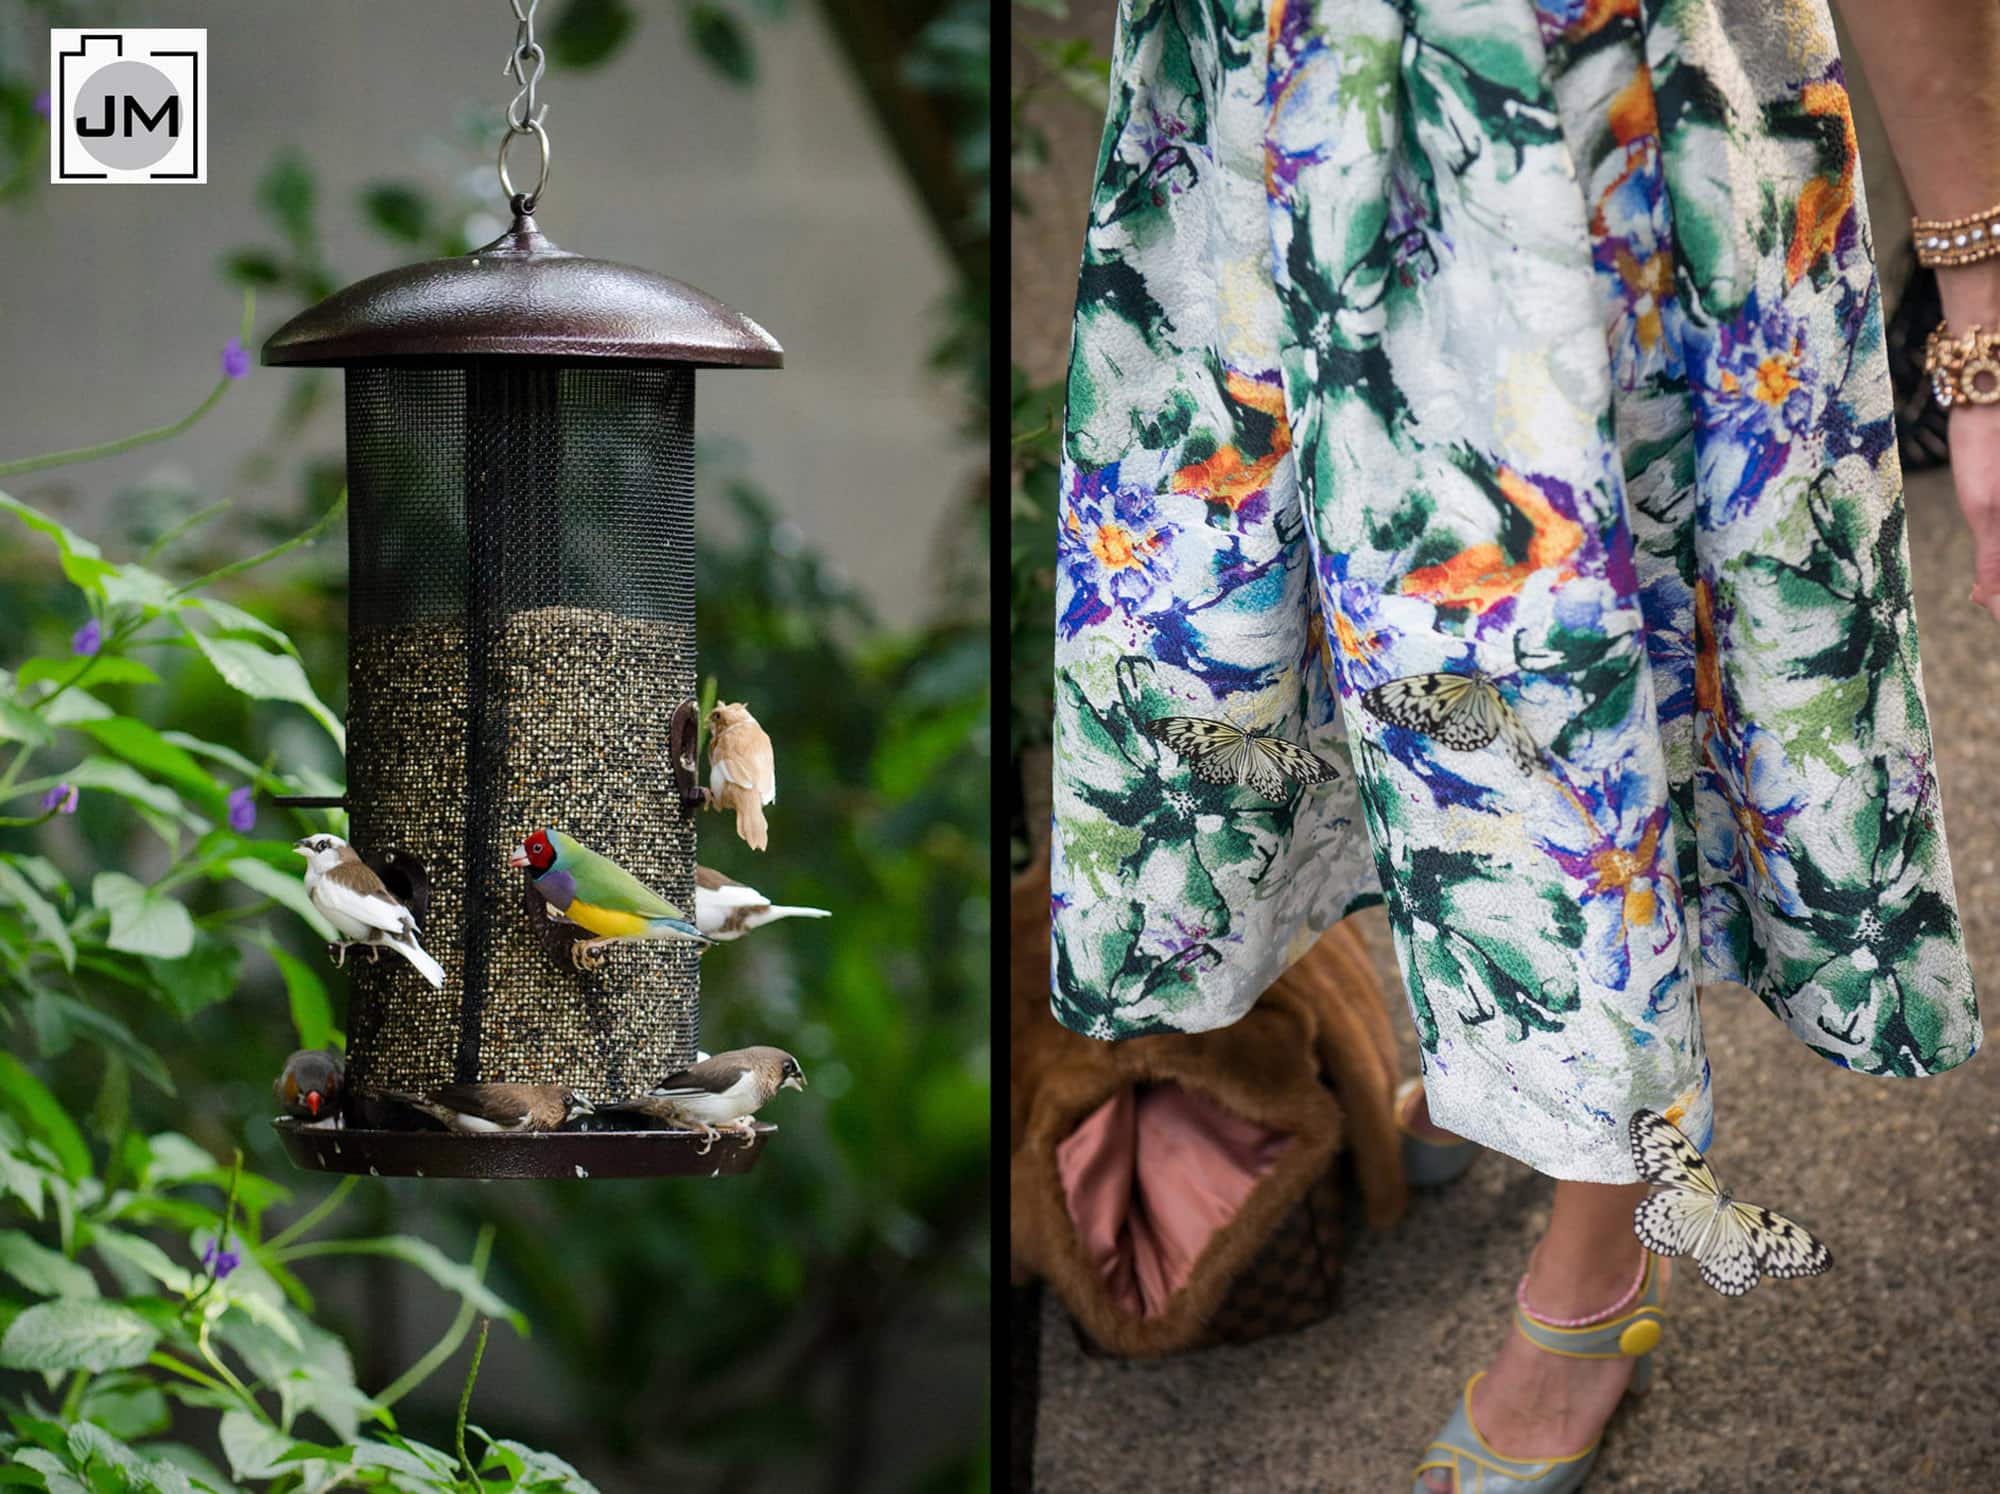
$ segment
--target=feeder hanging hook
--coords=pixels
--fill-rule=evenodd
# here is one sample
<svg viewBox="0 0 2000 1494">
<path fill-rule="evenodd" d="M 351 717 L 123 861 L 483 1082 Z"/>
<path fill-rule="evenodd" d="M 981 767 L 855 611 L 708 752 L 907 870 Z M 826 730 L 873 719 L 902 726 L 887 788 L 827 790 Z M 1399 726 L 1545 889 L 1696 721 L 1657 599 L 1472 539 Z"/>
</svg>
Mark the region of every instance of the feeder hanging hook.
<svg viewBox="0 0 2000 1494">
<path fill-rule="evenodd" d="M 544 50 L 534 38 L 533 18 L 538 0 L 508 0 L 517 21 L 516 39 L 502 71 L 521 85 L 506 110 L 508 131 L 501 141 L 497 169 L 502 188 L 516 214 L 532 213 L 546 187 L 551 143 L 543 121 L 547 106 L 537 102 L 536 86 L 547 65 Z M 523 135 L 534 136 L 540 149 L 540 169 L 533 189 L 524 193 L 517 193 L 507 168 L 507 151 L 514 138 Z"/>
</svg>

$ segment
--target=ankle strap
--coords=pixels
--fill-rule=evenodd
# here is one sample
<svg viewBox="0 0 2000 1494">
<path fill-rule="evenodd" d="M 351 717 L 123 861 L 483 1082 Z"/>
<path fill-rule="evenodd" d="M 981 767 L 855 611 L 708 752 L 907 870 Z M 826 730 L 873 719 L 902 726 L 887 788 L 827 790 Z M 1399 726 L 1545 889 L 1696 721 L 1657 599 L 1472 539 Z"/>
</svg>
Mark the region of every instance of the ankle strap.
<svg viewBox="0 0 2000 1494">
<path fill-rule="evenodd" d="M 1540 1350 L 1568 1357 L 1606 1358 L 1637 1357 L 1649 1353 L 1658 1345 L 1663 1331 L 1664 1317 L 1658 1260 L 1649 1252 L 1639 1302 L 1629 1311 L 1601 1322 L 1575 1328 L 1558 1327 L 1542 1322 L 1517 1305 L 1514 1316 L 1516 1329 Z"/>
</svg>

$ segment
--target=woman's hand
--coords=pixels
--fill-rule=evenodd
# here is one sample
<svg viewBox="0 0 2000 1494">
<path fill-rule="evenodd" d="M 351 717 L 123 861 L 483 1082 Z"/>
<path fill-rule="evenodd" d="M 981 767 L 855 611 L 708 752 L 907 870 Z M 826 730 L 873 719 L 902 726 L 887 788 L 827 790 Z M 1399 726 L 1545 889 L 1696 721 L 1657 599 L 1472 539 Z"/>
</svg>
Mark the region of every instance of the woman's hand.
<svg viewBox="0 0 2000 1494">
<path fill-rule="evenodd" d="M 1968 598 L 2000 620 L 2000 404 L 1976 405 L 1961 400 L 1950 408 L 1946 434 L 1951 474 L 1958 501 L 1973 540 L 1975 581 Z M 2000 255 L 1966 265 L 1941 267 L 1936 271 L 1945 321 L 1954 335 L 1976 326 L 2000 332 Z"/>
</svg>

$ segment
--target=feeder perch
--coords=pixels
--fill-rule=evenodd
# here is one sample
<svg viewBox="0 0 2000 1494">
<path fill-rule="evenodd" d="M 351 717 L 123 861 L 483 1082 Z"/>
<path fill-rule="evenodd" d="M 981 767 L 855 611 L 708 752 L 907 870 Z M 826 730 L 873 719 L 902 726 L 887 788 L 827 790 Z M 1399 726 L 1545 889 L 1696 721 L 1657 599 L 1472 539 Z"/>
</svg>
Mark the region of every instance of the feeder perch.
<svg viewBox="0 0 2000 1494">
<path fill-rule="evenodd" d="M 424 1091 L 452 1082 L 561 1082 L 597 1103 L 631 1096 L 697 1055 L 700 962 L 694 944 L 619 943 L 595 971 L 574 968 L 506 859 L 528 832 L 555 826 L 615 860 L 676 905 L 693 910 L 698 798 L 690 757 L 696 675 L 693 410 L 695 369 L 780 367 L 781 347 L 753 321 L 674 279 L 558 249 L 517 194 L 510 231 L 470 255 L 393 269 L 350 286 L 291 319 L 263 347 L 266 365 L 342 367 L 345 377 L 350 562 L 347 838 L 364 854 L 393 850 L 404 882 L 428 889 L 422 941 L 447 974 L 436 991 L 399 958 L 349 959 L 349 1088 Z M 679 1132 L 586 1130 L 503 1138 L 381 1128 L 357 1113 L 344 1131 L 277 1122 L 295 1164 L 324 1170 L 419 1176 L 630 1176 L 743 1171 L 772 1128 L 700 1151 L 700 1139 Z"/>
</svg>

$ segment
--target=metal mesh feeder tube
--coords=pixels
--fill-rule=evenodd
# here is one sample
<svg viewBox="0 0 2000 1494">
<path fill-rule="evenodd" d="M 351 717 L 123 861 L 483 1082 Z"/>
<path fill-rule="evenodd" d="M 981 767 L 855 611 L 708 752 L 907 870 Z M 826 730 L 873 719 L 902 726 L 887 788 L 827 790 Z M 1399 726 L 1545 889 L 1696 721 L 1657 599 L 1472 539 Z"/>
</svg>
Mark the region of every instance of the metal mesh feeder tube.
<svg viewBox="0 0 2000 1494">
<path fill-rule="evenodd" d="M 399 958 L 349 958 L 348 1083 L 355 1096 L 483 1082 L 563 1084 L 595 1103 L 628 1098 L 697 1056 L 700 957 L 692 943 L 621 942 L 594 968 L 581 970 L 509 851 L 534 829 L 557 827 L 611 858 L 678 907 L 693 908 L 696 851 L 690 730 L 695 689 L 694 373 L 700 367 L 780 367 L 780 346 L 750 319 L 666 276 L 561 251 L 520 211 L 509 233 L 467 256 L 398 268 L 356 283 L 292 318 L 263 347 L 266 365 L 340 367 L 345 371 L 350 557 L 347 836 L 418 913 L 424 945 L 446 972 L 437 990 Z M 277 1122 L 295 1164 L 321 1170 L 431 1176 L 631 1176 L 742 1171 L 773 1128 L 705 1144 L 684 1132 L 592 1129 L 496 1136 L 422 1130 L 402 1105 L 359 1099 L 341 1129 Z"/>
</svg>

